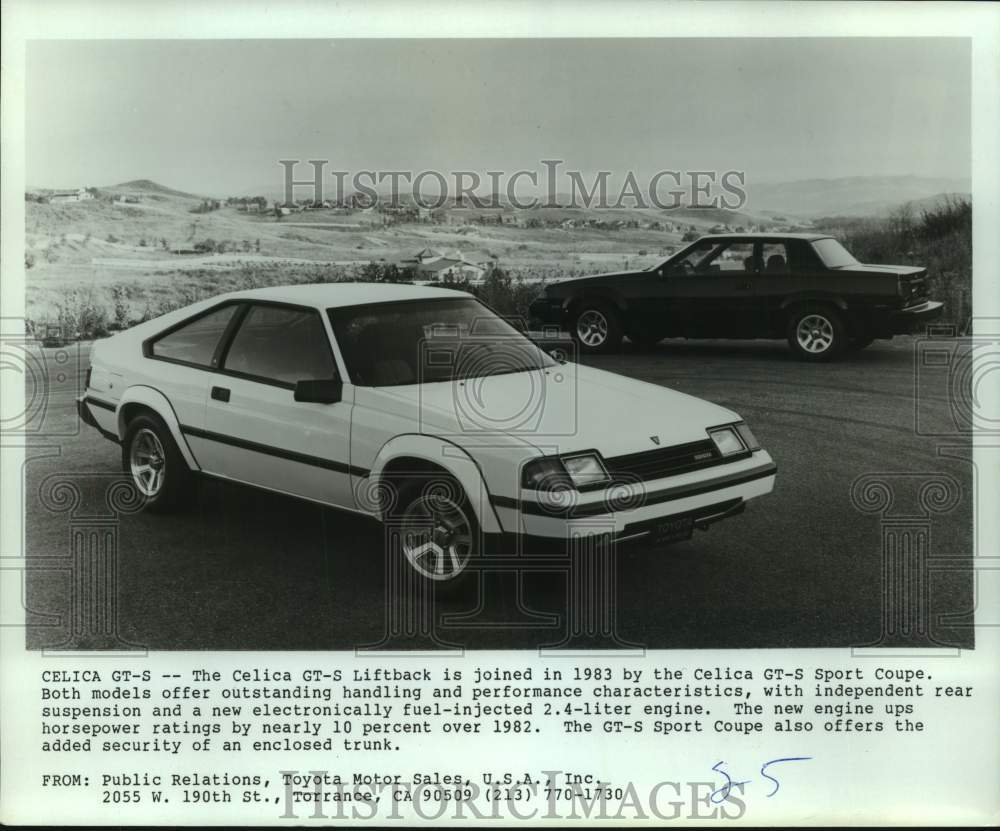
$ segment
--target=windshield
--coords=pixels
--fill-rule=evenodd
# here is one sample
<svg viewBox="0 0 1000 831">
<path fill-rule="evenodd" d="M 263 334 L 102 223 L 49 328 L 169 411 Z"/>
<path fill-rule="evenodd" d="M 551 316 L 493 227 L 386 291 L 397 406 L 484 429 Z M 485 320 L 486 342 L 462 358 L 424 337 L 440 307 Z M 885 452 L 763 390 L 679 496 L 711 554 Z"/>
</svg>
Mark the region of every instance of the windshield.
<svg viewBox="0 0 1000 831">
<path fill-rule="evenodd" d="M 449 381 L 535 370 L 558 365 L 555 361 L 502 318 L 471 297 L 374 304 L 327 310 L 350 377 L 355 385 L 378 387 Z"/>
<path fill-rule="evenodd" d="M 824 264 L 829 268 L 836 268 L 857 265 L 859 264 L 852 254 L 843 247 L 835 238 L 823 238 L 812 242 L 813 247 L 819 255 Z"/>
</svg>

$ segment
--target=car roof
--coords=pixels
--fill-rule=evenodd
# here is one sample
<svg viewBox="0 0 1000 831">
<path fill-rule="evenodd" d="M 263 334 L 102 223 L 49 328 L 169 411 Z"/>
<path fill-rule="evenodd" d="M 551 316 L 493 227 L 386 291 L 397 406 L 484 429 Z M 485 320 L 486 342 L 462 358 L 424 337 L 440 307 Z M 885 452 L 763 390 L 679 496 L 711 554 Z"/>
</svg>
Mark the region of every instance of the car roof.
<svg viewBox="0 0 1000 831">
<path fill-rule="evenodd" d="M 224 299 L 238 299 L 272 301 L 326 308 L 351 306 L 363 304 L 425 299 L 452 299 L 472 296 L 464 292 L 448 288 L 438 288 L 405 284 L 361 282 L 339 282 L 332 283 L 277 286 L 227 293 Z M 223 298 L 215 297 L 216 302 Z"/>
<path fill-rule="evenodd" d="M 821 239 L 830 238 L 830 234 L 814 232 L 809 233 L 803 232 L 764 232 L 742 233 L 733 232 L 735 233 L 707 234 L 699 237 L 699 240 L 710 239 L 796 239 L 812 241 Z"/>
</svg>

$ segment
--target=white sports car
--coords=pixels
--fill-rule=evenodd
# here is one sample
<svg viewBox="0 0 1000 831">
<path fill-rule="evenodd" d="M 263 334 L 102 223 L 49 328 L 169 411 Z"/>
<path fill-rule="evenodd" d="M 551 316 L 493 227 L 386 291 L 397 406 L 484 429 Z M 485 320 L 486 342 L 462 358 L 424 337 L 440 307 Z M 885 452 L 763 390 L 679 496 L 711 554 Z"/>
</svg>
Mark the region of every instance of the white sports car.
<svg viewBox="0 0 1000 831">
<path fill-rule="evenodd" d="M 772 491 L 776 467 L 737 413 L 687 395 L 585 366 L 557 361 L 474 297 L 453 290 L 401 285 L 346 283 L 267 288 L 225 294 L 148 321 L 93 345 L 86 392 L 77 402 L 81 419 L 121 446 L 123 465 L 151 510 L 178 507 L 192 492 L 192 477 L 202 473 L 381 518 L 394 532 L 409 565 L 427 581 L 451 581 L 494 541 L 512 536 L 566 539 L 584 536 L 666 543 L 690 537 L 692 530 L 743 511 L 745 501 Z"/>
</svg>

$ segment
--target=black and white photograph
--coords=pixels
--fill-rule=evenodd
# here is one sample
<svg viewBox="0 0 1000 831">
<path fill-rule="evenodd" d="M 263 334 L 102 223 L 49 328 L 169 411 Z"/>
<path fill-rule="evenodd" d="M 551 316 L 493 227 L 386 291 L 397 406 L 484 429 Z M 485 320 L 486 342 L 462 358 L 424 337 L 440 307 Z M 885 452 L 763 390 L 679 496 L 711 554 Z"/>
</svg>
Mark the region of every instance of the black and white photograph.
<svg viewBox="0 0 1000 831">
<path fill-rule="evenodd" d="M 41 567 L 82 515 L 105 514 L 111 537 L 80 537 L 93 566 L 118 588 L 114 611 L 75 628 L 67 606 L 105 600 L 73 596 L 82 574 L 34 568 L 27 582 L 30 647 L 196 649 L 349 649 L 390 639 L 399 590 L 418 592 L 413 647 L 526 648 L 560 644 L 654 648 L 839 647 L 892 643 L 972 647 L 972 474 L 962 408 L 973 396 L 966 335 L 971 321 L 970 41 L 950 38 L 750 39 L 34 42 L 27 49 L 26 325 L 42 371 L 27 376 L 49 426 L 71 433 L 52 456 L 43 440 L 27 457 L 27 557 Z M 885 631 L 885 569 L 906 570 L 908 558 L 936 558 L 919 627 Z M 885 525 L 905 501 L 918 522 L 897 532 L 901 550 L 884 550 Z M 572 608 L 575 594 L 597 591 L 607 600 L 600 611 Z M 915 362 L 915 355 L 945 351 L 956 367 Z M 948 457 L 937 453 L 942 428 L 955 434 Z"/>
<path fill-rule="evenodd" d="M 497 824 L 994 825 L 1000 816 L 996 787 L 999 677 L 998 450 L 1000 6 L 989 3 L 617 3 L 316 3 L 11 0 L 3 4 L 2 399 L 0 577 L 0 820 L 8 824 L 229 825 Z"/>
</svg>

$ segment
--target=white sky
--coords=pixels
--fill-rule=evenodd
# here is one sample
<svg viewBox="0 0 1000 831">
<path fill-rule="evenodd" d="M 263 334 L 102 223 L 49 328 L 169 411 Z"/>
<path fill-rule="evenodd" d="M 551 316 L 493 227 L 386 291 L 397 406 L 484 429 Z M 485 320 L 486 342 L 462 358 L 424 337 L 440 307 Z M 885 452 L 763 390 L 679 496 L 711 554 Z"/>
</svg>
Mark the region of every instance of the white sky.
<svg viewBox="0 0 1000 831">
<path fill-rule="evenodd" d="M 329 158 L 331 168 L 346 170 L 539 170 L 541 158 L 565 158 L 567 168 L 652 174 L 661 169 L 746 169 L 750 182 L 866 175 L 970 176 L 970 48 L 966 40 L 915 38 L 825 39 L 176 41 L 36 41 L 29 45 L 27 63 L 27 183 L 39 187 L 108 185 L 140 177 L 200 193 L 246 193 L 282 183 L 278 158 Z"/>
</svg>

